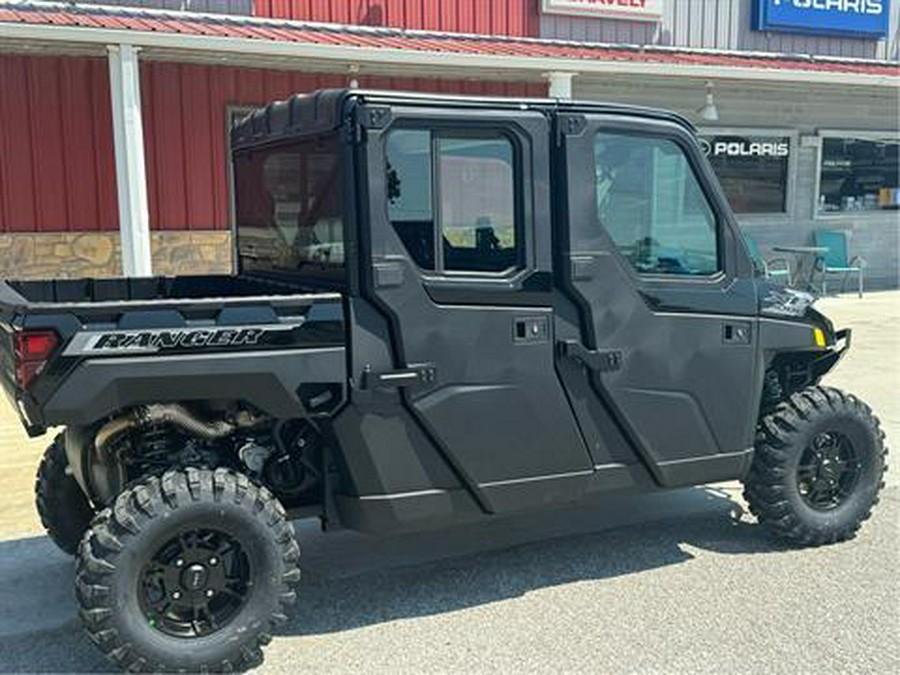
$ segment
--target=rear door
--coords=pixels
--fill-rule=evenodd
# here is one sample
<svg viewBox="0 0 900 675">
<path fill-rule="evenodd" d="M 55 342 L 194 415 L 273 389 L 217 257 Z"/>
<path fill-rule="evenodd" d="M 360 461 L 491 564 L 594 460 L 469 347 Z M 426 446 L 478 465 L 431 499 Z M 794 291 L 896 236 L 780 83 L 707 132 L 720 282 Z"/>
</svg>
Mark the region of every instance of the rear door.
<svg viewBox="0 0 900 675">
<path fill-rule="evenodd" d="M 577 408 L 590 447 L 603 449 L 620 435 L 663 485 L 691 484 L 738 476 L 750 458 L 761 377 L 755 356 L 757 336 L 755 288 L 749 263 L 735 236 L 735 227 L 718 185 L 690 132 L 675 121 L 614 114 L 570 114 L 560 115 L 564 194 L 561 199 L 560 280 L 578 309 L 576 321 L 557 318 L 560 370 L 574 400 L 592 399 Z M 606 447 L 607 456 L 627 456 L 627 450 Z M 595 457 L 597 465 L 605 463 L 609 457 Z"/>
<path fill-rule="evenodd" d="M 365 242 L 372 265 L 363 272 L 362 288 L 391 323 L 393 364 L 389 372 L 369 372 L 374 386 L 400 388 L 406 405 L 483 506 L 490 511 L 502 511 L 544 501 L 577 497 L 591 472 L 591 462 L 554 367 L 552 287 L 552 252 L 549 217 L 549 122 L 541 112 L 522 110 L 451 110 L 394 106 L 388 110 L 362 111 L 362 118 L 381 121 L 368 126 L 365 145 L 371 241 Z"/>
</svg>

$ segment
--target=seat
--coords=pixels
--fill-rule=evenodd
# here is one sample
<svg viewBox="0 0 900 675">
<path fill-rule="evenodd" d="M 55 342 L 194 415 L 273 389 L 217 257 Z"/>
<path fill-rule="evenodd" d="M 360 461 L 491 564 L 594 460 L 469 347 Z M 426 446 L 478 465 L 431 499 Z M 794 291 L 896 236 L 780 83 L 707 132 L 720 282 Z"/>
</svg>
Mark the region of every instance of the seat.
<svg viewBox="0 0 900 675">
<path fill-rule="evenodd" d="M 849 257 L 848 235 L 847 231 L 820 230 L 815 232 L 814 237 L 816 246 L 826 248 L 827 251 L 817 256 L 816 269 L 822 274 L 822 290 L 823 296 L 827 291 L 827 282 L 829 275 L 842 275 L 841 292 L 845 288 L 847 279 L 851 274 L 856 274 L 858 279 L 858 296 L 863 298 L 865 260 L 859 256 Z"/>
<path fill-rule="evenodd" d="M 746 243 L 751 257 L 756 268 L 762 271 L 765 277 L 783 281 L 787 285 L 792 284 L 792 275 L 789 261 L 784 258 L 776 258 L 768 260 L 763 259 L 759 251 L 757 242 L 752 238 L 744 234 L 743 237 Z"/>
</svg>

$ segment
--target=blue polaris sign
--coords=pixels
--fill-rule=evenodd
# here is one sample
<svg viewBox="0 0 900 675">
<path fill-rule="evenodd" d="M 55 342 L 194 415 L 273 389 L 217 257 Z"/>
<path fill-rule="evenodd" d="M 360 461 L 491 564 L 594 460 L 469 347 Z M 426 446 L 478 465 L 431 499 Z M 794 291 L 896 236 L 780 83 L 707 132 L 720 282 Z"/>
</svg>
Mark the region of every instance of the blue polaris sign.
<svg viewBox="0 0 900 675">
<path fill-rule="evenodd" d="M 889 0 L 756 0 L 754 7 L 754 28 L 758 30 L 767 30 L 874 38 L 885 37 L 889 31 Z"/>
</svg>

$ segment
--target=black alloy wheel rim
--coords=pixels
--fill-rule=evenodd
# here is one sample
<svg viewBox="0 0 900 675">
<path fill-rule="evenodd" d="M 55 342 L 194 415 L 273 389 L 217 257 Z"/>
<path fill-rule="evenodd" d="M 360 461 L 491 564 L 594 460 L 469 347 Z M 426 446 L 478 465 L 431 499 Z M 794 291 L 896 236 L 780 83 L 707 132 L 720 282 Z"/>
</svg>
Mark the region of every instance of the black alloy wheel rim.
<svg viewBox="0 0 900 675">
<path fill-rule="evenodd" d="M 158 549 L 144 568 L 139 581 L 138 595 L 141 608 L 150 626 L 166 634 L 177 637 L 194 638 L 206 636 L 218 631 L 237 615 L 248 599 L 252 587 L 250 559 L 239 541 L 227 533 L 210 529 L 195 529 L 181 532 Z"/>
<path fill-rule="evenodd" d="M 800 495 L 806 504 L 817 511 L 830 511 L 845 503 L 852 494 L 858 483 L 862 465 L 852 444 L 845 435 L 835 432 L 824 432 L 815 436 L 804 451 L 798 467 L 797 482 Z"/>
</svg>

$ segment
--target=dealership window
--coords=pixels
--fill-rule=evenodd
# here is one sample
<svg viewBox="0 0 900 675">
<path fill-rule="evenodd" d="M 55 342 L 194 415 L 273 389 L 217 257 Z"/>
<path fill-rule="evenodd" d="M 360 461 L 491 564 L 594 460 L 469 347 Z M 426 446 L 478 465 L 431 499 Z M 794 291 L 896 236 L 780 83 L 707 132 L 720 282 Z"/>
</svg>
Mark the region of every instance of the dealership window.
<svg viewBox="0 0 900 675">
<path fill-rule="evenodd" d="M 701 133 L 701 145 L 714 170 L 733 211 L 739 214 L 778 214 L 787 212 L 790 156 L 793 150 L 790 136 L 786 135 L 741 131 L 729 132 Z"/>
<path fill-rule="evenodd" d="M 900 209 L 900 172 L 898 165 L 898 150 L 900 143 L 895 135 L 842 133 L 823 133 L 821 140 L 819 180 L 818 214 L 825 215 L 866 211 L 870 212 Z"/>
<path fill-rule="evenodd" d="M 600 132 L 594 139 L 595 169 L 595 196 L 599 225 L 605 229 L 623 255 L 637 272 L 645 274 L 689 275 L 708 275 L 718 271 L 717 224 L 716 217 L 682 148 L 672 140 L 647 136 Z"/>
<path fill-rule="evenodd" d="M 492 132 L 456 132 L 415 129 L 397 129 L 389 135 L 386 143 L 388 214 L 393 227 L 416 264 L 426 270 L 454 272 L 503 272 L 515 267 L 519 258 L 515 202 L 515 168 L 513 144 L 507 136 Z"/>
</svg>

